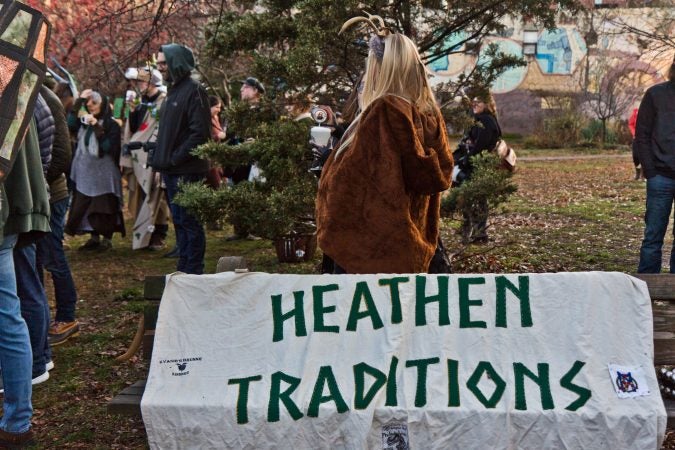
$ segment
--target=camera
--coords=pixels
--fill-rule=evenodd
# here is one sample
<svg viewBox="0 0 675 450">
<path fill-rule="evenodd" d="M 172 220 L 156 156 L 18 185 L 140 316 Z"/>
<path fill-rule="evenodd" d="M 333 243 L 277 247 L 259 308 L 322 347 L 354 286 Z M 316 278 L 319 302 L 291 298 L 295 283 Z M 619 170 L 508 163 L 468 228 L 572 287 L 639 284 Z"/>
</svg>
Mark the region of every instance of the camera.
<svg viewBox="0 0 675 450">
<path fill-rule="evenodd" d="M 322 125 L 328 120 L 330 113 L 327 108 L 320 106 L 314 106 L 310 111 L 310 115 L 317 125 L 312 127 L 310 131 L 310 143 L 312 146 L 313 160 L 309 169 L 317 178 L 320 177 L 323 166 L 333 148 L 334 143 L 333 132 L 333 128 Z"/>
<path fill-rule="evenodd" d="M 470 144 L 466 138 L 463 138 L 458 144 L 457 149 L 453 153 L 454 166 L 453 169 L 452 178 L 453 186 L 459 186 L 468 178 L 471 172 L 470 159 Z"/>
</svg>

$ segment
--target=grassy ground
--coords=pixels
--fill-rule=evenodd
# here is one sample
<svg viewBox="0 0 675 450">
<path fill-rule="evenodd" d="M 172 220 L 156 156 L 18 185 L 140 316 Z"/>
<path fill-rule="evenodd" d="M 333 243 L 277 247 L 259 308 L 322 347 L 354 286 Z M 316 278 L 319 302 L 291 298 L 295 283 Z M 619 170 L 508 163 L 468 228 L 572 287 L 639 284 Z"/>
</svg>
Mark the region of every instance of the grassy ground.
<svg viewBox="0 0 675 450">
<path fill-rule="evenodd" d="M 606 270 L 629 272 L 635 271 L 643 226 L 644 182 L 632 180 L 633 169 L 629 158 L 609 157 L 589 160 L 521 161 L 516 177 L 519 190 L 501 212 L 496 212 L 489 223 L 491 240 L 487 245 L 462 247 L 456 231 L 459 227 L 459 221 L 445 219 L 442 229 L 446 245 L 453 254 L 455 272 L 536 272 Z M 175 260 L 162 258 L 162 252 L 131 251 L 130 238 L 114 238 L 114 250 L 103 254 L 77 252 L 76 248 L 84 242 L 84 238 L 69 239 L 67 243 L 72 250 L 67 251 L 79 291 L 78 313 L 82 328 L 81 335 L 54 349 L 55 368 L 49 381 L 34 388 L 34 426 L 41 448 L 131 449 L 147 447 L 143 421 L 106 415 L 106 403 L 125 386 L 145 377 L 148 369 L 147 362 L 137 359 L 117 365 L 113 358 L 124 352 L 135 331 L 139 313 L 142 309 L 142 283 L 145 276 L 169 273 L 174 270 Z M 247 258 L 251 270 L 286 273 L 314 273 L 319 262 L 319 254 L 313 261 L 301 264 L 278 264 L 270 241 L 225 242 L 229 231 L 208 231 L 206 272 L 214 272 L 218 256 L 239 255 Z M 578 154 L 571 151 L 529 151 L 524 156 L 545 156 Z M 48 284 L 49 297 L 53 299 L 52 288 Z"/>
</svg>

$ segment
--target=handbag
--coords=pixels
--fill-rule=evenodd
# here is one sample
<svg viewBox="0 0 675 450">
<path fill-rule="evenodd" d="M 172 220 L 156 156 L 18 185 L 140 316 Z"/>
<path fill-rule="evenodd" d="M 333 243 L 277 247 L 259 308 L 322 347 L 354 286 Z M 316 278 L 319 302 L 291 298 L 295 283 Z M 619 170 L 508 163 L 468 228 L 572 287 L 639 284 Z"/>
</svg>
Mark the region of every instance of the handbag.
<svg viewBox="0 0 675 450">
<path fill-rule="evenodd" d="M 499 157 L 504 168 L 510 171 L 514 171 L 516 166 L 517 158 L 515 151 L 506 143 L 504 139 L 499 138 L 494 148 L 494 152 L 495 151 Z"/>
</svg>

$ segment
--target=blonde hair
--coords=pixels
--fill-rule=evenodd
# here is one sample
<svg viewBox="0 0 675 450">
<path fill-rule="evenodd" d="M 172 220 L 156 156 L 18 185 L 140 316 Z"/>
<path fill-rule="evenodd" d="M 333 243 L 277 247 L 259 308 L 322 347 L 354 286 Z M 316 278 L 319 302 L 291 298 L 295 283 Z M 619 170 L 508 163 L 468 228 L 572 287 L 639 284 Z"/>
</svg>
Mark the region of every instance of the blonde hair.
<svg viewBox="0 0 675 450">
<path fill-rule="evenodd" d="M 487 92 L 477 95 L 476 97 L 485 104 L 485 110 L 495 117 L 497 117 L 497 110 L 496 103 L 493 96 L 488 90 Z"/>
<path fill-rule="evenodd" d="M 385 45 L 383 59 L 379 61 L 372 50 L 369 54 L 363 80 L 364 84 L 363 91 L 360 101 L 361 111 L 350 126 L 346 137 L 336 152 L 336 157 L 350 145 L 355 136 L 361 114 L 376 100 L 387 95 L 393 95 L 401 97 L 407 100 L 417 107 L 424 114 L 438 109 L 434 95 L 427 78 L 427 70 L 414 43 L 407 36 L 397 33 L 384 37 Z"/>
</svg>

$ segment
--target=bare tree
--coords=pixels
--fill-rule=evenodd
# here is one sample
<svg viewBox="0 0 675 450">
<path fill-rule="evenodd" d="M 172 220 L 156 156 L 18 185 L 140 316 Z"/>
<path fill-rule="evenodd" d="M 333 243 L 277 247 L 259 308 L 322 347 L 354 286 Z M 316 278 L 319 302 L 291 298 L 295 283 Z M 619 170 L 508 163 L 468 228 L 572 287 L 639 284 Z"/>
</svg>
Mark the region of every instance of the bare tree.
<svg viewBox="0 0 675 450">
<path fill-rule="evenodd" d="M 670 5 L 669 7 L 665 5 L 661 7 L 641 8 L 627 10 L 622 14 L 616 14 L 606 19 L 615 29 L 609 33 L 626 35 L 643 51 L 647 50 L 659 54 L 675 50 L 675 8 Z"/>
<path fill-rule="evenodd" d="M 608 125 L 612 119 L 620 118 L 639 100 L 643 92 L 640 79 L 642 74 L 634 68 L 633 60 L 617 62 L 607 57 L 599 57 L 590 71 L 590 90 L 586 93 L 588 108 L 601 123 L 601 130 L 600 141 L 603 146 L 606 142 Z"/>
<path fill-rule="evenodd" d="M 62 65 L 75 75 L 81 84 L 113 93 L 122 80 L 125 68 L 129 66 L 140 65 L 150 60 L 161 44 L 172 42 L 179 42 L 198 50 L 204 41 L 203 29 L 209 20 L 223 14 L 222 11 L 232 8 L 231 2 L 224 0 L 108 0 L 104 2 L 97 0 L 79 0 L 75 2 L 28 0 L 29 4 L 42 10 L 53 24 L 52 39 L 50 47 L 51 55 Z"/>
</svg>

